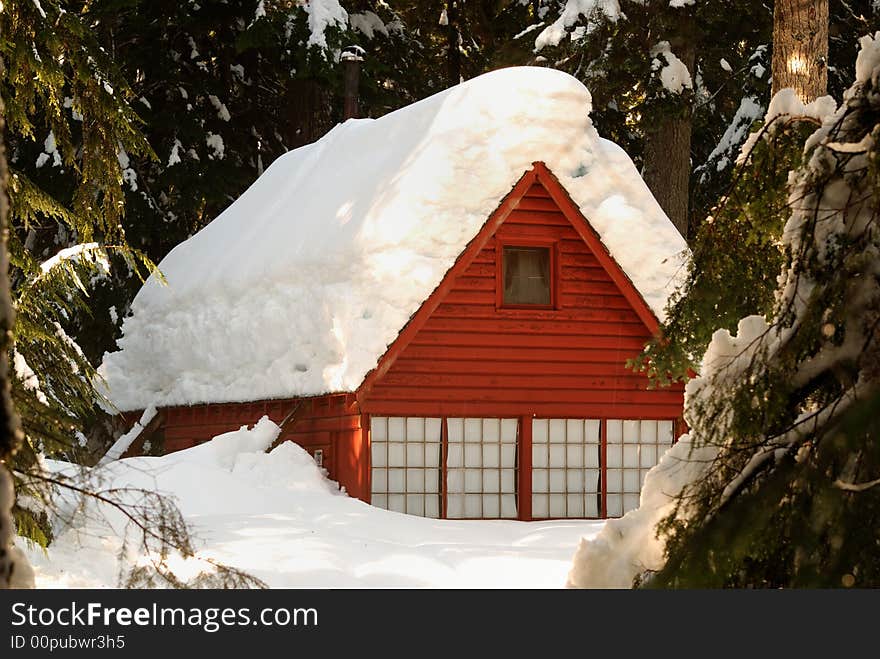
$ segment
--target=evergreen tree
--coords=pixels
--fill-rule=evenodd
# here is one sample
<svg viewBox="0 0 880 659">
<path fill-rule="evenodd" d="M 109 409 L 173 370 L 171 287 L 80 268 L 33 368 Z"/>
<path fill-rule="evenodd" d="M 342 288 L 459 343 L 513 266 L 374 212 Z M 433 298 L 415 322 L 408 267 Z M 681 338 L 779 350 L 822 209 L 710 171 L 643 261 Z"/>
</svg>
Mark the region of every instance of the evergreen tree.
<svg viewBox="0 0 880 659">
<path fill-rule="evenodd" d="M 856 82 L 844 97 L 844 103 L 805 142 L 802 163 L 788 180 L 789 217 L 782 232 L 783 262 L 770 322 L 757 315 L 741 320 L 736 338 L 723 329 L 716 333 L 704 358 L 701 377 L 688 385 L 687 417 L 695 447 L 711 447 L 718 453 L 702 478 L 692 483 L 680 497 L 677 510 L 658 529 L 666 537 L 667 565 L 649 583 L 659 586 L 847 587 L 880 585 L 880 562 L 875 555 L 880 536 L 880 428 L 876 412 L 880 399 L 880 179 L 880 32 L 862 39 L 863 49 L 856 63 Z"/>
<path fill-rule="evenodd" d="M 661 336 L 654 338 L 634 365 L 647 371 L 657 384 L 664 384 L 668 378 L 685 381 L 705 350 L 714 331 L 719 328 L 734 330 L 738 319 L 750 314 L 771 315 L 777 278 L 783 255 L 779 246 L 788 211 L 785 184 L 789 172 L 802 164 L 802 141 L 815 127 L 816 118 L 784 116 L 763 128 L 766 139 L 753 142 L 733 176 L 733 181 L 726 194 L 708 214 L 708 218 L 692 240 L 692 256 L 687 280 L 671 299 Z M 705 204 L 713 203 L 714 190 L 725 183 L 733 162 L 732 151 L 737 149 L 750 123 L 763 115 L 764 106 L 759 93 L 750 91 L 723 141 L 728 146 L 717 150 L 697 172 L 699 187 L 706 192 Z M 878 14 L 865 5 L 859 13 L 845 3 L 831 3 L 833 35 L 840 35 L 842 30 L 871 26 L 880 27 Z M 855 48 L 849 45 L 858 43 L 850 31 L 845 38 L 832 36 L 832 86 L 839 88 L 844 72 L 854 77 Z M 757 83 L 762 83 L 764 52 L 751 67 L 762 73 Z M 788 67 L 784 58 L 776 60 L 777 66 Z"/>
<path fill-rule="evenodd" d="M 126 244 L 122 221 L 124 205 L 125 153 L 152 155 L 140 131 L 141 122 L 128 103 L 131 92 L 77 8 L 52 1 L 41 3 L 13 0 L 0 12 L 0 50 L 5 66 L 0 92 L 6 109 L 10 207 L 8 243 L 12 302 L 17 314 L 8 358 L 14 363 L 13 395 L 22 420 L 24 439 L 11 465 L 19 472 L 34 466 L 38 454 L 73 456 L 72 438 L 84 419 L 93 414 L 95 370 L 64 328 L 73 316 L 90 312 L 85 297 L 87 283 L 106 274 L 112 254 L 141 275 L 149 268 L 149 261 Z M 20 533 L 45 545 L 48 540 L 46 521 L 19 506 L 15 510 Z M 38 495 L 22 484 L 20 494 Z"/>
<path fill-rule="evenodd" d="M 8 273 L 9 264 L 7 252 L 8 216 L 9 207 L 7 194 L 8 172 L 4 144 L 0 139 L 0 589 L 16 586 L 20 587 L 33 586 L 33 579 L 28 569 L 27 563 L 13 544 L 16 533 L 13 515 L 14 497 L 14 486 L 13 477 L 9 467 L 20 444 L 22 432 L 12 396 L 12 377 L 8 359 L 15 313 L 12 302 Z M 5 133 L 4 106 L 0 97 L 0 137 Z"/>
<path fill-rule="evenodd" d="M 752 109 L 756 96 L 766 97 L 766 65 L 761 61 L 770 33 L 771 15 L 762 2 L 671 3 L 666 0 L 564 3 L 559 19 L 538 36 L 536 46 L 556 58 L 555 64 L 582 80 L 594 96 L 593 119 L 600 133 L 622 146 L 634 159 L 660 204 L 684 234 L 694 236 L 700 220 L 728 181 L 730 158 L 718 167 L 729 146 L 720 143 L 733 141 L 734 132 L 725 129 L 745 105 Z M 713 188 L 692 199 L 689 192 L 695 168 L 709 160 L 720 176 L 703 177 Z"/>
</svg>

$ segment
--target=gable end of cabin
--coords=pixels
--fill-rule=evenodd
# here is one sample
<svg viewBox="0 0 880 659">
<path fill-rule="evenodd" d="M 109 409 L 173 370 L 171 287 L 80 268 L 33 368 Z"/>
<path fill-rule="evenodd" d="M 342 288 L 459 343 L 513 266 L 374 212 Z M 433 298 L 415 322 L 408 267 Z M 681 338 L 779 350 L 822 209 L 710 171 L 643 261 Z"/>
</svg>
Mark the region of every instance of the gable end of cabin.
<svg viewBox="0 0 880 659">
<path fill-rule="evenodd" d="M 552 173 L 540 162 L 520 180 L 383 357 L 358 391 L 370 459 L 371 503 L 394 510 L 435 517 L 520 519 L 617 516 L 636 506 L 643 476 L 675 438 L 683 408 L 683 386 L 648 391 L 646 377 L 625 367 L 627 359 L 637 356 L 658 325 L 656 318 Z"/>
</svg>

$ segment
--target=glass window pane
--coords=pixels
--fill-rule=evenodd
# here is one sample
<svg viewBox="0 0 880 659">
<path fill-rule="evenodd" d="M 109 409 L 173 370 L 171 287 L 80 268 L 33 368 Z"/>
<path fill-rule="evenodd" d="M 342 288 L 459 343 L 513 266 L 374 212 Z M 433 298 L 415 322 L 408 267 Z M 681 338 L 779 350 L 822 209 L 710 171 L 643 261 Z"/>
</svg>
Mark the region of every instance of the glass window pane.
<svg viewBox="0 0 880 659">
<path fill-rule="evenodd" d="M 500 446 L 497 444 L 484 444 L 482 448 L 483 458 L 483 467 L 498 467 L 500 460 Z"/>
<path fill-rule="evenodd" d="M 501 466 L 508 468 L 516 468 L 516 445 L 502 445 L 501 450 Z"/>
<path fill-rule="evenodd" d="M 643 444 L 647 443 L 652 444 L 656 443 L 657 439 L 657 421 L 642 421 L 640 430 L 641 436 L 640 440 Z"/>
<path fill-rule="evenodd" d="M 420 493 L 425 491 L 425 473 L 423 469 L 406 469 L 406 478 L 407 480 L 406 484 L 407 492 Z"/>
<path fill-rule="evenodd" d="M 388 509 L 395 512 L 406 513 L 406 497 L 402 494 L 394 494 L 388 496 Z"/>
<path fill-rule="evenodd" d="M 371 458 L 373 467 L 380 467 L 386 465 L 386 457 L 387 447 L 386 443 L 382 442 L 373 441 L 371 448 Z"/>
<path fill-rule="evenodd" d="M 623 472 L 623 492 L 638 494 L 640 491 L 640 482 L 639 471 L 635 469 L 625 469 Z"/>
<path fill-rule="evenodd" d="M 607 466 L 612 468 L 622 467 L 622 458 L 621 447 L 618 445 L 608 445 L 606 449 Z"/>
<path fill-rule="evenodd" d="M 389 492 L 401 493 L 405 492 L 405 469 L 390 469 L 388 472 L 388 486 Z"/>
<path fill-rule="evenodd" d="M 500 419 L 483 419 L 483 429 L 482 442 L 495 443 L 500 442 Z"/>
<path fill-rule="evenodd" d="M 482 423 L 480 418 L 468 418 L 464 420 L 465 425 L 464 428 L 464 441 L 469 442 L 480 442 L 482 438 Z"/>
<path fill-rule="evenodd" d="M 419 467 L 424 466 L 424 444 L 411 443 L 407 443 L 406 447 L 407 459 L 407 466 L 412 467 Z"/>
<path fill-rule="evenodd" d="M 566 436 L 566 421 L 563 419 L 550 419 L 550 427 L 549 434 L 551 443 L 564 443 Z"/>
<path fill-rule="evenodd" d="M 465 451 L 465 466 L 470 467 L 481 467 L 481 446 L 477 444 L 472 445 L 465 445 L 464 449 Z"/>
<path fill-rule="evenodd" d="M 640 422 L 636 420 L 623 420 L 623 439 L 624 443 L 638 443 L 640 438 Z"/>
<path fill-rule="evenodd" d="M 448 467 L 459 467 L 463 466 L 463 449 L 462 445 L 449 443 L 447 451 L 447 463 Z"/>
<path fill-rule="evenodd" d="M 584 517 L 584 498 L 582 494 L 569 494 L 567 497 L 567 517 Z"/>
<path fill-rule="evenodd" d="M 533 492 L 547 492 L 549 488 L 548 473 L 546 469 L 534 469 L 532 474 Z"/>
<path fill-rule="evenodd" d="M 532 516 L 538 518 L 545 518 L 549 516 L 549 502 L 547 494 L 534 494 L 532 498 Z"/>
<path fill-rule="evenodd" d="M 567 448 L 567 467 L 584 467 L 584 445 L 569 445 Z"/>
<path fill-rule="evenodd" d="M 566 498 L 564 494 L 550 494 L 550 516 L 552 517 L 561 518 L 566 516 Z"/>
<path fill-rule="evenodd" d="M 374 493 L 385 492 L 387 491 L 387 471 L 384 469 L 373 469 L 372 474 L 372 490 Z"/>
<path fill-rule="evenodd" d="M 533 425 L 532 438 L 533 444 L 547 443 L 548 439 L 548 429 L 549 421 L 546 419 L 533 419 Z"/>
<path fill-rule="evenodd" d="M 388 419 L 385 417 L 371 417 L 371 436 L 374 441 L 385 441 L 387 438 L 387 423 Z"/>
<path fill-rule="evenodd" d="M 460 442 L 463 440 L 464 432 L 463 425 L 464 427 L 464 420 L 460 418 L 447 418 L 447 424 L 448 442 Z"/>
<path fill-rule="evenodd" d="M 546 445 L 533 445 L 532 450 L 532 461 L 533 467 L 546 467 L 548 464 L 548 454 Z"/>
<path fill-rule="evenodd" d="M 405 463 L 405 444 L 401 443 L 390 443 L 389 445 L 388 460 L 389 466 L 403 466 Z"/>
<path fill-rule="evenodd" d="M 518 419 L 501 419 L 501 441 L 504 443 L 516 443 L 518 431 Z"/>
<path fill-rule="evenodd" d="M 441 418 L 425 418 L 426 428 L 426 440 L 432 442 L 439 442 L 441 439 Z"/>
<path fill-rule="evenodd" d="M 423 442 L 425 439 L 424 427 L 425 423 L 425 418 L 406 418 L 406 440 L 412 442 Z"/>
<path fill-rule="evenodd" d="M 550 249 L 546 247 L 522 247 L 508 246 L 503 248 L 503 279 L 504 283 L 503 298 L 504 304 L 519 305 L 542 305 L 546 306 L 551 304 L 550 275 Z"/>
<path fill-rule="evenodd" d="M 658 421 L 658 443 L 669 445 L 671 445 L 673 438 L 673 421 Z"/>
<path fill-rule="evenodd" d="M 425 467 L 439 467 L 440 461 L 440 449 L 441 445 L 438 443 L 430 443 L 425 445 Z"/>
<path fill-rule="evenodd" d="M 639 465 L 639 449 L 638 445 L 632 446 L 628 445 L 623 447 L 623 466 L 631 468 L 638 467 Z"/>
<path fill-rule="evenodd" d="M 481 470 L 475 469 L 469 469 L 465 471 L 465 492 L 474 493 L 479 493 L 482 489 L 482 483 Z"/>
<path fill-rule="evenodd" d="M 483 477 L 482 490 L 485 492 L 500 492 L 500 475 L 498 470 L 490 469 L 488 470 L 484 470 Z"/>
<path fill-rule="evenodd" d="M 640 466 L 648 468 L 653 467 L 657 462 L 657 451 L 656 446 L 650 445 L 643 445 L 640 450 Z"/>
<path fill-rule="evenodd" d="M 579 419 L 569 419 L 567 422 L 567 441 L 570 443 L 575 443 L 579 444 L 584 442 L 584 421 Z"/>
<path fill-rule="evenodd" d="M 622 470 L 618 469 L 608 469 L 607 474 L 608 484 L 607 491 L 618 493 L 622 491 Z"/>
<path fill-rule="evenodd" d="M 586 470 L 585 475 L 586 483 L 585 488 L 587 492 L 595 493 L 600 491 L 600 470 L 596 469 L 597 470 Z"/>
<path fill-rule="evenodd" d="M 511 494 L 506 494 L 501 497 L 502 500 L 501 505 L 502 505 L 501 516 L 505 518 L 513 518 L 517 517 L 516 496 Z"/>
<path fill-rule="evenodd" d="M 482 496 L 478 494 L 470 495 L 465 495 L 465 507 L 464 516 L 468 518 L 478 518 L 482 517 Z"/>
<path fill-rule="evenodd" d="M 424 495 L 418 494 L 408 494 L 406 497 L 407 514 L 423 515 L 424 511 Z"/>
<path fill-rule="evenodd" d="M 618 420 L 607 420 L 606 425 L 607 437 L 607 441 L 609 444 L 621 442 L 622 434 L 622 421 Z"/>
<path fill-rule="evenodd" d="M 498 495 L 483 495 L 483 507 L 482 516 L 486 518 L 496 518 L 500 517 L 500 503 Z"/>
<path fill-rule="evenodd" d="M 593 496 L 588 496 L 586 500 L 585 517 L 599 517 L 599 502 L 597 497 Z"/>
<path fill-rule="evenodd" d="M 462 518 L 464 515 L 464 499 L 463 495 L 454 495 L 450 494 L 447 498 L 447 516 L 450 518 Z"/>
<path fill-rule="evenodd" d="M 388 419 L 388 438 L 392 441 L 402 442 L 405 440 L 406 432 L 406 419 L 401 417 L 392 417 Z"/>
</svg>

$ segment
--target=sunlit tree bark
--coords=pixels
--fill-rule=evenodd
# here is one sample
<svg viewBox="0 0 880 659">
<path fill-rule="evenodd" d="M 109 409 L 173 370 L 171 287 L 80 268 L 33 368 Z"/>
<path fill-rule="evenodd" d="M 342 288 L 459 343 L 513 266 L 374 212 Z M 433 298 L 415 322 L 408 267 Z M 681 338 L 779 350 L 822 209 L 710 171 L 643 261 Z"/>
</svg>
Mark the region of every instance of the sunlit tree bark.
<svg viewBox="0 0 880 659">
<path fill-rule="evenodd" d="M 774 4 L 773 52 L 772 63 L 772 90 L 774 94 L 781 89 L 792 87 L 804 102 L 809 102 L 827 93 L 828 79 L 827 61 L 828 53 L 829 0 L 777 0 Z"/>
</svg>

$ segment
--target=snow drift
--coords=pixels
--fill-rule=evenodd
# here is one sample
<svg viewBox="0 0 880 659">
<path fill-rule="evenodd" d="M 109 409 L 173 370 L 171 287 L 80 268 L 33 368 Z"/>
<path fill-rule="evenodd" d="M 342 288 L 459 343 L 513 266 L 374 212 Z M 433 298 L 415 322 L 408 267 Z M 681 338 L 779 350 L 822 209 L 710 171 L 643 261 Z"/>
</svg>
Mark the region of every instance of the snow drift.
<svg viewBox="0 0 880 659">
<path fill-rule="evenodd" d="M 151 278 L 139 293 L 124 324 L 118 352 L 106 355 L 101 369 L 114 403 L 123 410 L 204 402 L 246 401 L 355 390 L 515 183 L 538 160 L 551 168 L 656 314 L 662 318 L 664 305 L 679 273 L 685 243 L 647 189 L 628 156 L 619 147 L 599 137 L 590 121 L 591 95 L 577 80 L 557 70 L 524 67 L 504 69 L 483 75 L 376 120 L 348 120 L 317 142 L 281 156 L 237 201 L 195 236 L 176 247 L 160 264 L 169 286 Z"/>
<path fill-rule="evenodd" d="M 170 555 L 167 566 L 180 578 L 187 579 L 213 567 L 204 558 L 243 570 L 273 587 L 561 587 L 570 562 L 571 550 L 580 536 L 597 533 L 603 521 L 556 520 L 543 522 L 437 520 L 385 511 L 344 495 L 302 447 L 287 441 L 266 452 L 279 434 L 279 427 L 265 417 L 254 426 L 223 434 L 204 444 L 160 457 L 125 458 L 88 471 L 67 463 L 47 461 L 47 469 L 93 491 L 108 491 L 137 507 L 143 497 L 130 488 L 142 488 L 172 497 L 194 535 L 195 558 Z M 37 587 L 115 587 L 128 567 L 149 564 L 136 530 L 116 507 L 85 500 L 63 488 L 57 488 L 55 538 L 46 553 L 36 546 L 26 551 L 35 570 Z"/>
</svg>

